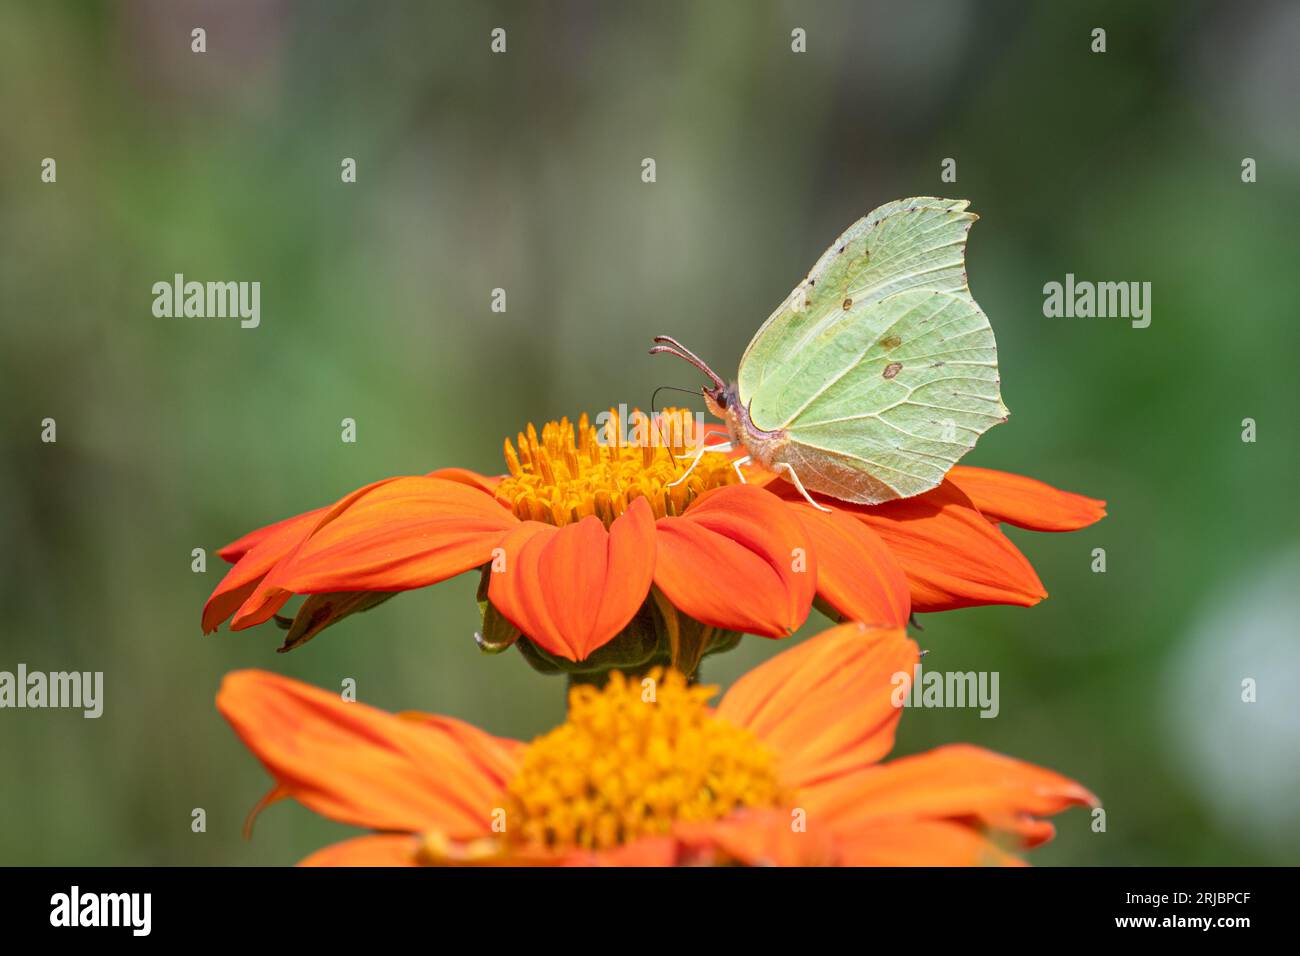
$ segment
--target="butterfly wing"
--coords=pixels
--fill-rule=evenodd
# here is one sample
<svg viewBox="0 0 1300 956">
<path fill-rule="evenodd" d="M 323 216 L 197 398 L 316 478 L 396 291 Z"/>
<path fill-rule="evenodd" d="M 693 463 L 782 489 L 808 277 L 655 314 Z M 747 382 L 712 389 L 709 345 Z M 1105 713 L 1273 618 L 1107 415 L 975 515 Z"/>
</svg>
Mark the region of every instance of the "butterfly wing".
<svg viewBox="0 0 1300 956">
<path fill-rule="evenodd" d="M 849 501 L 872 503 L 915 495 L 936 486 L 983 432 L 1007 417 L 1000 396 L 995 340 L 989 322 L 968 291 L 964 267 L 965 240 L 974 217 L 964 201 L 920 198 L 891 202 L 850 226 L 760 329 L 741 360 L 738 394 L 758 429 L 786 431 L 790 441 L 777 458 L 791 463 L 805 486 Z"/>
</svg>

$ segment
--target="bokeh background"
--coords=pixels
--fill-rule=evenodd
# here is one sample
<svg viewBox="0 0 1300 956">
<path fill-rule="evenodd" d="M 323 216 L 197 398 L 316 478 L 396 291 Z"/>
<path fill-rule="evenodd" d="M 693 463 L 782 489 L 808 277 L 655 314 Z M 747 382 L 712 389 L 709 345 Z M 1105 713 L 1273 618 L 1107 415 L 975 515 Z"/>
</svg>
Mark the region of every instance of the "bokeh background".
<svg viewBox="0 0 1300 956">
<path fill-rule="evenodd" d="M 671 332 L 729 371 L 752 333 L 844 226 L 879 203 L 916 193 L 968 197 L 981 215 L 968 251 L 972 288 L 997 331 L 1010 424 L 989 432 L 967 462 L 1029 474 L 1111 502 L 1105 522 L 1070 536 L 1011 532 L 1052 594 L 1036 609 L 984 608 L 923 618 L 929 668 L 1001 672 L 1001 715 L 915 710 L 904 715 L 898 754 L 968 740 L 1064 771 L 1103 796 L 1108 831 L 1094 834 L 1083 810 L 1059 818 L 1059 838 L 1032 857 L 1039 864 L 1295 863 L 1300 856 L 1300 650 L 1296 224 L 1300 206 L 1300 7 L 1287 3 L 663 2 L 634 4 L 42 2 L 0 4 L 0 417 L 5 425 L 0 495 L 4 558 L 0 669 L 105 671 L 105 713 L 0 710 L 0 862 L 7 864 L 285 864 L 350 831 L 286 803 L 267 810 L 249 842 L 239 826 L 270 781 L 216 713 L 212 697 L 227 670 L 263 666 L 333 689 L 350 676 L 369 704 L 442 711 L 527 739 L 563 715 L 563 680 L 535 675 L 517 654 L 484 658 L 475 647 L 474 575 L 396 599 L 283 656 L 275 627 L 201 637 L 198 611 L 225 565 L 191 572 L 191 549 L 214 549 L 258 525 L 320 505 L 376 478 L 451 465 L 501 471 L 501 440 L 528 422 L 647 401 L 656 384 L 698 385 L 685 365 L 645 355 L 651 335 Z M 1042 286 L 1065 276 L 1153 283 L 1153 324 L 1043 318 Z M 262 323 L 152 317 L 152 284 L 174 275 L 262 282 Z M 735 653 L 706 660 L 705 678 L 725 685 L 781 646 L 749 637 Z M 507 28 L 508 54 L 489 53 L 489 30 Z M 57 159 L 57 185 L 39 181 L 42 158 Z M 342 158 L 357 159 L 358 183 L 340 183 Z M 1090 53 L 1091 29 L 1107 29 L 1107 53 Z M 190 52 L 192 27 L 207 29 L 207 53 Z M 340 442 L 342 418 L 358 421 L 357 444 Z M 507 313 L 489 311 L 492 288 L 507 289 Z M 39 441 L 43 418 L 57 419 L 57 444 Z M 1242 158 L 1258 161 L 1258 183 L 1241 182 Z M 957 159 L 957 183 L 939 181 L 943 158 Z M 793 28 L 807 30 L 808 53 L 790 52 Z M 1258 703 L 1239 700 L 1246 677 L 1259 681 Z M 657 183 L 641 183 L 642 158 L 657 160 Z M 1240 440 L 1245 417 L 1257 420 L 1258 442 Z M 1107 549 L 1107 573 L 1089 570 L 1097 547 Z M 207 832 L 190 831 L 195 807 L 207 810 Z"/>
</svg>

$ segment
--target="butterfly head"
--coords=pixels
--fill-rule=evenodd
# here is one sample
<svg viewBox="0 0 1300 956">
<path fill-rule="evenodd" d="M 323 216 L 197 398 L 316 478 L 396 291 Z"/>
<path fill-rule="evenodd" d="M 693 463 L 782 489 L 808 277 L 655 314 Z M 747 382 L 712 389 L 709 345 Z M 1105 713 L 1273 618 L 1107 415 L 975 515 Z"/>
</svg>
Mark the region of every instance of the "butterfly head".
<svg viewBox="0 0 1300 956">
<path fill-rule="evenodd" d="M 749 420 L 745 410 L 741 406 L 736 385 L 726 383 L 700 358 L 676 340 L 668 336 L 656 336 L 653 341 L 657 344 L 650 350 L 651 354 L 664 353 L 674 355 L 686 361 L 705 374 L 710 379 L 710 384 L 701 388 L 701 393 L 710 412 L 726 423 L 733 436 L 737 434 L 736 427 L 741 420 Z"/>
<path fill-rule="evenodd" d="M 734 386 L 720 385 L 715 385 L 711 387 L 706 386 L 701 389 L 706 405 L 711 413 L 719 419 L 727 420 L 729 410 L 737 404 Z"/>
</svg>

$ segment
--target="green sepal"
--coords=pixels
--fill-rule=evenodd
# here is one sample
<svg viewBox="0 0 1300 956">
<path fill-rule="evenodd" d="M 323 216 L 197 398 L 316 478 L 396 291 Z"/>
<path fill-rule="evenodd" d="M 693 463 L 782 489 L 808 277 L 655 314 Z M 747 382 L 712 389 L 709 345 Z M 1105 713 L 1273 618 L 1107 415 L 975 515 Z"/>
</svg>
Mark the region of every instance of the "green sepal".
<svg viewBox="0 0 1300 956">
<path fill-rule="evenodd" d="M 482 629 L 473 636 L 479 648 L 483 653 L 493 655 L 507 651 L 519 638 L 521 632 L 487 599 L 491 572 L 490 565 L 485 565 L 482 569 L 481 577 L 477 593 L 477 602 L 481 618 Z"/>
<path fill-rule="evenodd" d="M 288 628 L 284 643 L 276 652 L 284 653 L 301 646 L 309 641 L 326 628 L 336 623 L 345 617 L 372 609 L 393 597 L 397 592 L 352 591 L 309 595 L 300 607 Z M 281 621 L 277 615 L 277 625 Z"/>
<path fill-rule="evenodd" d="M 647 602 L 622 632 L 582 661 L 573 661 L 550 653 L 525 636 L 516 642 L 526 661 L 537 671 L 550 674 L 562 673 L 577 677 L 582 676 L 602 682 L 610 670 L 618 670 L 628 673 L 647 670 L 657 664 L 667 664 L 669 660 L 668 647 L 657 629 L 653 612 Z"/>
<path fill-rule="evenodd" d="M 720 630 L 703 624 L 677 611 L 655 590 L 625 629 L 586 659 L 576 662 L 550 653 L 524 635 L 515 642 L 528 664 L 540 673 L 569 675 L 570 684 L 583 683 L 603 684 L 611 671 L 617 670 L 627 674 L 642 674 L 657 666 L 673 666 L 692 677 L 704 656 L 729 650 L 737 646 L 742 636 L 739 632 Z"/>
</svg>

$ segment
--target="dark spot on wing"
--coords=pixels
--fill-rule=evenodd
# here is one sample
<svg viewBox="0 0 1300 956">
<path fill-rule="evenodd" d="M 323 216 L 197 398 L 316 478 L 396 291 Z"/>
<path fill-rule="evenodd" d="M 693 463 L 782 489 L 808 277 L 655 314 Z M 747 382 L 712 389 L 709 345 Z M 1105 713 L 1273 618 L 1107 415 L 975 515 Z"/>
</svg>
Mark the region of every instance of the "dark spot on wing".
<svg viewBox="0 0 1300 956">
<path fill-rule="evenodd" d="M 886 366 L 882 374 L 884 379 L 893 379 L 903 367 L 902 363 L 894 362 Z"/>
<path fill-rule="evenodd" d="M 852 307 L 853 301 L 851 297 L 846 297 L 842 304 L 842 309 L 846 311 Z"/>
<path fill-rule="evenodd" d="M 878 345 L 887 350 L 891 350 L 897 348 L 901 343 L 901 338 L 896 335 L 891 335 L 879 340 Z"/>
</svg>

